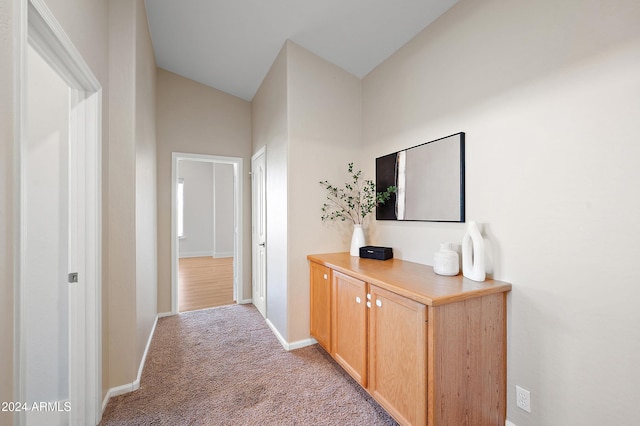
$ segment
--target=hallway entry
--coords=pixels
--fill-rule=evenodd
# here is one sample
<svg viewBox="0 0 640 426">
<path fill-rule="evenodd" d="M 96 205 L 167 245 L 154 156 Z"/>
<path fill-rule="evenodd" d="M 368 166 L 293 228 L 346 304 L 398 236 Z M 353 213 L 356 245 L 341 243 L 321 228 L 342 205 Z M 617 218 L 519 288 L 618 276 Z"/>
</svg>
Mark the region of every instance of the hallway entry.
<svg viewBox="0 0 640 426">
<path fill-rule="evenodd" d="M 238 225 L 241 221 L 240 182 L 241 159 L 194 154 L 173 153 L 172 182 L 172 311 L 176 313 L 236 303 L 238 299 L 241 265 L 240 229 Z"/>
<path fill-rule="evenodd" d="M 233 166 L 229 164 L 189 160 L 178 160 L 178 193 L 177 208 L 178 230 L 179 308 L 180 312 L 226 305 L 235 303 L 233 296 L 233 284 L 234 240 L 233 236 L 234 222 L 234 181 Z"/>
</svg>

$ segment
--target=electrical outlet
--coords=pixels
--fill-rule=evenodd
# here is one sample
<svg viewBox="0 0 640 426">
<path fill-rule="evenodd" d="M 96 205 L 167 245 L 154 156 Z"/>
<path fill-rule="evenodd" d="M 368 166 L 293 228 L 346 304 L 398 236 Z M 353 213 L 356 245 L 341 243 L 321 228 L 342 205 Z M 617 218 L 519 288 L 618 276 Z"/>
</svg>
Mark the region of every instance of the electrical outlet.
<svg viewBox="0 0 640 426">
<path fill-rule="evenodd" d="M 518 407 L 531 414 L 531 407 L 530 392 L 522 387 L 516 385 L 516 397 L 517 407 Z"/>
</svg>

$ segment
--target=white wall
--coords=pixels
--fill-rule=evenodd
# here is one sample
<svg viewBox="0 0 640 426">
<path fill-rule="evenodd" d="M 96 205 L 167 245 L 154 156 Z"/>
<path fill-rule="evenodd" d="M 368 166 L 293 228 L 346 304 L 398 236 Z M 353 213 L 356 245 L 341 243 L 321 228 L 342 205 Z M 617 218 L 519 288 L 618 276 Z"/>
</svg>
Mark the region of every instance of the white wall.
<svg viewBox="0 0 640 426">
<path fill-rule="evenodd" d="M 184 230 L 185 238 L 179 240 L 179 257 L 189 257 L 212 256 L 214 247 L 213 242 L 213 164 L 208 162 L 181 160 L 178 164 L 178 177 L 184 179 L 183 211 L 184 217 Z"/>
<path fill-rule="evenodd" d="M 213 256 L 217 258 L 229 257 L 233 257 L 234 241 L 234 174 L 233 165 L 228 164 L 217 163 L 213 165 L 213 182 L 214 186 L 213 195 L 214 212 L 213 217 Z"/>
<path fill-rule="evenodd" d="M 514 283 L 508 301 L 508 418 L 519 426 L 629 424 L 639 422 L 640 370 L 636 361 L 640 348 L 640 332 L 638 238 L 640 234 L 640 179 L 638 135 L 640 131 L 640 4 L 636 1 L 545 1 L 529 2 L 463 0 L 367 76 L 363 82 L 363 160 L 373 173 L 375 157 L 460 131 L 466 131 L 466 218 L 484 223 L 492 246 L 495 278 Z M 378 222 L 373 225 L 373 243 L 392 246 L 396 257 L 430 264 L 440 241 L 461 242 L 464 224 Z M 515 384 L 531 390 L 531 415 L 515 407 Z"/>
</svg>

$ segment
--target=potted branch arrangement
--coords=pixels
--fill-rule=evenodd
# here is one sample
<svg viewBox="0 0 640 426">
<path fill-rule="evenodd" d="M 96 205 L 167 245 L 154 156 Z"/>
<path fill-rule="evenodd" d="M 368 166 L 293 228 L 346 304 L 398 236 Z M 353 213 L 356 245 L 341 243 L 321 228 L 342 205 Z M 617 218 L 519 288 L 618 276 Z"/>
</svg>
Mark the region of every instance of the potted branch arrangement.
<svg viewBox="0 0 640 426">
<path fill-rule="evenodd" d="M 365 219 L 373 210 L 377 204 L 383 204 L 391 198 L 391 194 L 396 192 L 396 186 L 388 186 L 384 192 L 376 192 L 374 181 L 361 179 L 361 170 L 354 172 L 353 161 L 348 166 L 348 172 L 353 181 L 345 183 L 344 187 L 334 186 L 325 180 L 318 183 L 327 191 L 326 200 L 322 207 L 322 221 L 351 221 L 354 227 L 350 250 L 351 256 L 359 256 L 359 249 L 366 244 L 362 226 Z"/>
</svg>

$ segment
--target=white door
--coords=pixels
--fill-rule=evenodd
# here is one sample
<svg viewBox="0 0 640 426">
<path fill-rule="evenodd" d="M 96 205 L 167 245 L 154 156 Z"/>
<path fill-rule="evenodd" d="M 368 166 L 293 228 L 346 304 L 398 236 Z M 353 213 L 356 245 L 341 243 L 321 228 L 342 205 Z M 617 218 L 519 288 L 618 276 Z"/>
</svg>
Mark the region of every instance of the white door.
<svg viewBox="0 0 640 426">
<path fill-rule="evenodd" d="M 24 252 L 24 296 L 25 367 L 25 401 L 30 408 L 27 417 L 27 425 L 50 424 L 70 424 L 70 350 L 71 346 L 70 329 L 72 290 L 68 281 L 68 272 L 76 272 L 78 249 L 76 171 L 76 150 L 69 144 L 69 87 L 35 50 L 29 46 L 27 60 L 27 91 L 26 144 L 23 148 L 24 228 L 23 238 Z M 40 403 L 51 404 L 41 411 L 31 409 Z"/>
<path fill-rule="evenodd" d="M 253 303 L 262 315 L 266 318 L 266 219 L 266 173 L 265 150 L 263 146 L 252 158 L 252 241 L 252 297 Z"/>
</svg>

